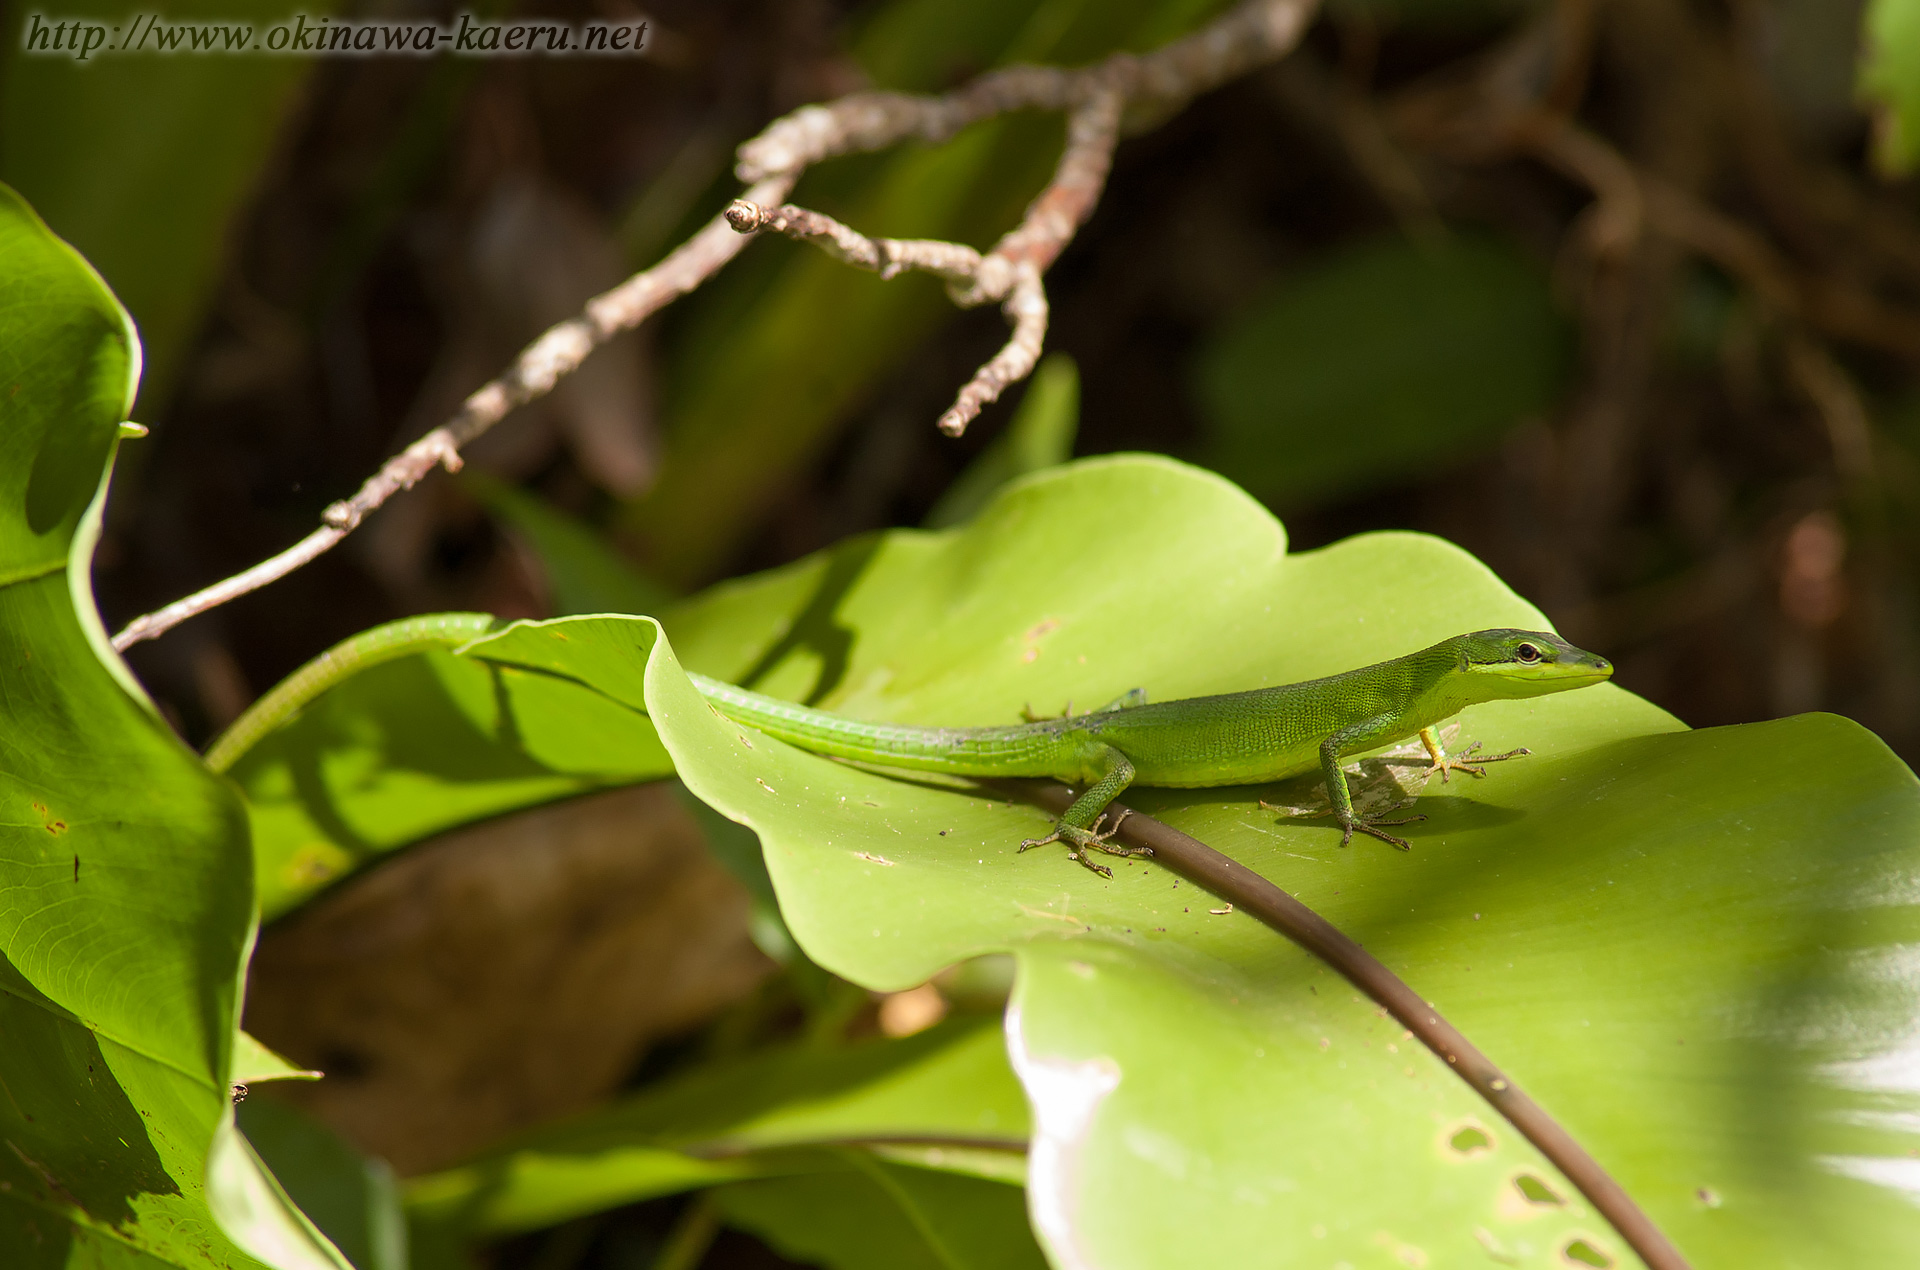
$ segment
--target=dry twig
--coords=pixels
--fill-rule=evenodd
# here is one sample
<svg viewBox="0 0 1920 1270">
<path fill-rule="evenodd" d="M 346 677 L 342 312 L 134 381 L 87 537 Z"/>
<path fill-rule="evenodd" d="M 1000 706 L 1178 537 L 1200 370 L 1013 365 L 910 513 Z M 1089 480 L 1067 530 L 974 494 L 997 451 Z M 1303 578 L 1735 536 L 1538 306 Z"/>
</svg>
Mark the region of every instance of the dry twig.
<svg viewBox="0 0 1920 1270">
<path fill-rule="evenodd" d="M 1048 304 L 1041 277 L 1091 214 L 1104 188 L 1125 110 L 1131 105 L 1163 111 L 1287 52 L 1297 40 L 1317 0 L 1262 0 L 1244 5 L 1208 28 L 1145 56 L 1120 53 L 1084 69 L 1016 67 L 994 72 L 951 94 L 933 97 L 869 92 L 795 112 L 741 148 L 738 173 L 744 180 L 801 168 L 825 157 L 875 149 L 909 138 L 943 141 L 971 122 L 1019 109 L 1067 110 L 1068 137 L 1053 176 L 1016 227 L 983 256 L 960 244 L 868 238 L 808 209 L 733 205 L 728 218 L 742 234 L 769 230 L 814 243 L 844 262 L 891 277 L 908 268 L 933 272 L 947 280 L 950 297 L 964 307 L 998 302 L 1013 329 L 1008 343 L 976 372 L 938 422 L 943 433 L 958 437 L 986 405 L 1030 373 L 1040 354 L 1048 322 Z"/>
<path fill-rule="evenodd" d="M 939 422 L 943 431 L 957 436 L 982 407 L 1030 372 L 1041 351 L 1049 313 L 1040 277 L 1091 213 L 1104 185 L 1125 106 L 1169 109 L 1288 51 L 1300 37 L 1319 0 L 1250 0 L 1208 26 L 1148 55 L 1117 54 L 1084 69 L 1018 66 L 987 74 L 949 95 L 862 93 L 792 112 L 740 147 L 736 172 L 751 185 L 736 203 L 654 267 L 589 302 L 581 315 L 551 328 L 525 349 L 507 372 L 470 395 L 457 414 L 388 461 L 353 497 L 326 508 L 322 527 L 267 561 L 130 622 L 111 641 L 119 651 L 283 577 L 329 550 L 392 496 L 418 482 L 437 466 L 459 470 L 461 449 L 518 407 L 543 395 L 599 346 L 700 285 L 744 247 L 746 234 L 765 227 L 820 243 L 844 261 L 891 276 L 902 268 L 923 268 L 947 278 L 958 304 L 1000 303 L 1014 330 L 1007 345 L 977 371 Z M 780 206 L 806 168 L 828 157 L 878 149 L 910 138 L 943 141 L 971 123 L 1023 108 L 1069 111 L 1069 138 L 1052 179 L 1017 226 L 984 256 L 956 243 L 874 241 L 806 210 Z M 872 253 L 911 247 L 898 259 Z"/>
<path fill-rule="evenodd" d="M 427 433 L 381 467 L 351 498 L 330 505 L 322 514 L 323 526 L 291 547 L 249 569 L 133 621 L 112 638 L 116 651 L 159 635 L 191 617 L 221 605 L 279 579 L 328 551 L 392 496 L 411 487 L 439 465 L 456 472 L 461 466 L 459 450 L 518 407 L 545 394 L 599 346 L 698 286 L 739 252 L 743 243 L 719 216 L 658 264 L 588 302 L 582 314 L 550 328 L 519 354 L 511 368 L 470 395 L 454 418 Z M 769 201 L 783 198 L 795 178 L 774 175 L 756 184 L 748 193 Z"/>
</svg>

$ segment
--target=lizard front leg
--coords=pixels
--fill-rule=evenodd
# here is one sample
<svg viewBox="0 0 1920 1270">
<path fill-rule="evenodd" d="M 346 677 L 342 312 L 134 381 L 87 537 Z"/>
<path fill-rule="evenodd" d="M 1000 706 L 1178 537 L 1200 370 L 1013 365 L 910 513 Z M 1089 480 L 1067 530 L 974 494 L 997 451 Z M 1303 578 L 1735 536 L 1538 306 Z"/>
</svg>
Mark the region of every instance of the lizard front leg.
<svg viewBox="0 0 1920 1270">
<path fill-rule="evenodd" d="M 1070 844 L 1069 857 L 1095 872 L 1110 878 L 1112 873 L 1110 869 L 1091 860 L 1089 852 L 1096 849 L 1112 855 L 1127 856 L 1152 855 L 1151 848 L 1114 846 L 1109 843 L 1127 813 L 1121 812 L 1104 832 L 1099 831 L 1099 824 L 1109 804 L 1132 783 L 1135 773 L 1133 765 L 1122 752 L 1110 746 L 1102 746 L 1101 760 L 1103 771 L 1099 779 L 1081 794 L 1056 823 L 1051 833 L 1044 837 L 1022 842 L 1020 852 L 1062 839 Z"/>
<path fill-rule="evenodd" d="M 1379 829 L 1379 825 L 1399 825 L 1425 820 L 1425 815 L 1388 819 L 1358 815 L 1354 810 L 1348 785 L 1340 762 L 1342 750 L 1349 747 L 1364 748 L 1363 738 L 1380 730 L 1383 719 L 1368 719 L 1337 732 L 1325 739 L 1320 746 L 1321 763 L 1334 817 L 1343 828 L 1342 847 L 1348 846 L 1355 831 L 1363 832 L 1406 850 L 1412 849 L 1410 842 Z"/>
<path fill-rule="evenodd" d="M 1418 736 L 1432 761 L 1425 775 L 1429 780 L 1436 772 L 1442 776 L 1443 784 L 1448 783 L 1451 770 L 1460 770 L 1476 777 L 1484 777 L 1484 764 L 1512 759 L 1530 754 L 1531 750 L 1522 747 L 1497 755 L 1474 755 L 1481 745 L 1479 741 L 1472 742 L 1456 756 L 1447 755 L 1435 728 L 1431 726 L 1421 729 Z"/>
</svg>

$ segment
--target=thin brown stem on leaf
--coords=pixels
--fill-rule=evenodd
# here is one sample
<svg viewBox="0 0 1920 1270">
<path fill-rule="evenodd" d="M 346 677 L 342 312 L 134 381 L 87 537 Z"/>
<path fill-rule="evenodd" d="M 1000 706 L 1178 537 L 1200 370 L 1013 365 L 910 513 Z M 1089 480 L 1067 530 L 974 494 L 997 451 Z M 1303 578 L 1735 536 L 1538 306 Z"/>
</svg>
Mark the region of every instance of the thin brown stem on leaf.
<svg viewBox="0 0 1920 1270">
<path fill-rule="evenodd" d="M 1623 1189 L 1555 1119 L 1403 980 L 1323 917 L 1261 875 L 1173 827 L 1116 803 L 1108 811 L 1123 818 L 1117 836 L 1133 845 L 1152 849 L 1154 860 L 1260 920 L 1334 969 L 1386 1010 L 1527 1138 L 1586 1198 L 1651 1270 L 1687 1270 L 1688 1262 Z M 1074 801 L 1074 793 L 1060 784 L 1006 781 L 1054 815 L 1062 813 Z"/>
</svg>

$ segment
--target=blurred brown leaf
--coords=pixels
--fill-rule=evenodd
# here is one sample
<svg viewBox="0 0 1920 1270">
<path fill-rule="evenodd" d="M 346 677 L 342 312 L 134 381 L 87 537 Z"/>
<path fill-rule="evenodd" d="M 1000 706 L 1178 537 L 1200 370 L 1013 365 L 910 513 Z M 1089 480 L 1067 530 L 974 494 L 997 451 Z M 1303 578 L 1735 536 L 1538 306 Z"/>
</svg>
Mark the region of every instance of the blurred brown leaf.
<svg viewBox="0 0 1920 1270">
<path fill-rule="evenodd" d="M 296 1100 L 363 1150 L 384 1157 L 403 1175 L 441 1168 L 514 1130 L 583 1109 L 615 1092 L 654 1041 L 693 1028 L 747 992 L 773 968 L 748 937 L 749 896 L 709 854 L 697 827 L 668 784 L 651 784 L 578 799 L 449 833 L 369 872 L 264 932 L 253 961 L 245 1026 L 271 1048 L 328 1074 L 314 1085 L 272 1091 Z"/>
</svg>

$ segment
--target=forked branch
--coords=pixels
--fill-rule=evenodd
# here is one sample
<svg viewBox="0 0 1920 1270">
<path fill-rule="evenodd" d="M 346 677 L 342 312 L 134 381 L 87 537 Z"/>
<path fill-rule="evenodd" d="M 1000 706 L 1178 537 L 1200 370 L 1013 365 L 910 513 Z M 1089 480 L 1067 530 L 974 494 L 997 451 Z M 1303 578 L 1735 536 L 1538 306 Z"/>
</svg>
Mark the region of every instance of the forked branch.
<svg viewBox="0 0 1920 1270">
<path fill-rule="evenodd" d="M 329 550 L 394 495 L 416 484 L 437 466 L 459 470 L 461 449 L 515 409 L 546 394 L 596 348 L 698 286 L 742 250 L 748 235 L 765 228 L 814 241 L 849 263 L 891 276 L 902 268 L 921 268 L 947 278 L 957 304 L 999 303 L 1013 329 L 1008 344 L 977 371 L 939 422 L 942 431 L 958 436 L 983 407 L 1033 370 L 1044 340 L 1049 309 L 1040 277 L 1091 213 L 1105 184 L 1124 109 L 1131 105 L 1166 110 L 1288 52 L 1298 40 L 1319 0 L 1250 0 L 1199 31 L 1147 55 L 1117 54 L 1084 69 L 1020 66 L 992 72 L 947 95 L 859 93 L 787 114 L 739 148 L 736 172 L 750 186 L 737 201 L 657 265 L 589 302 L 582 314 L 550 329 L 523 350 L 510 369 L 469 396 L 457 414 L 391 459 L 350 498 L 327 507 L 320 529 L 266 561 L 131 622 L 111 640 L 119 651 L 285 576 Z M 869 239 L 814 213 L 781 205 L 807 167 L 831 156 L 875 150 L 912 138 L 941 142 L 973 122 L 1023 109 L 1065 110 L 1069 115 L 1068 140 L 1052 179 L 1015 228 L 984 256 L 962 244 Z M 898 259 L 872 253 L 911 247 Z"/>
</svg>

